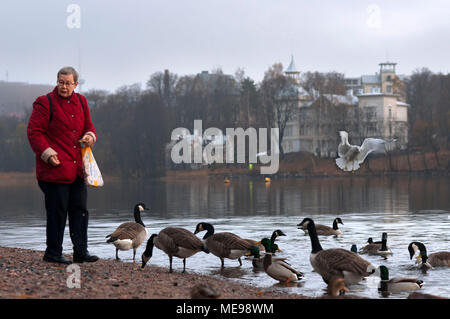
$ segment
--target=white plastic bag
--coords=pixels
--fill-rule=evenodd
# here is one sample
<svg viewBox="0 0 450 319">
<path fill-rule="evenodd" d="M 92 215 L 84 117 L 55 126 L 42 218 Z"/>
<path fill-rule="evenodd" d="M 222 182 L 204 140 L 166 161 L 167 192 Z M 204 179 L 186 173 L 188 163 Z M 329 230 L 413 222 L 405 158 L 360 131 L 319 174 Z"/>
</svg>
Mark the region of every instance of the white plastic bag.
<svg viewBox="0 0 450 319">
<path fill-rule="evenodd" d="M 101 173 L 93 155 L 91 148 L 89 146 L 85 146 L 81 148 L 85 177 L 85 181 L 87 185 L 95 187 L 100 187 L 104 184 Z"/>
</svg>

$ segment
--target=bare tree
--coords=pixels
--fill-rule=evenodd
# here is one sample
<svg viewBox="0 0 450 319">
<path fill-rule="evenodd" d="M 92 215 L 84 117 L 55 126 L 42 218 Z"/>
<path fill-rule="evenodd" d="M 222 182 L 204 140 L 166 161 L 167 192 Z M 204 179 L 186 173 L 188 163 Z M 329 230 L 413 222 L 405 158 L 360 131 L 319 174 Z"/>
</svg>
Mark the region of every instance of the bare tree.
<svg viewBox="0 0 450 319">
<path fill-rule="evenodd" d="M 299 87 L 295 80 L 283 74 L 283 67 L 281 63 L 276 63 L 265 72 L 265 76 L 261 85 L 261 90 L 264 106 L 267 124 L 271 128 L 274 123 L 279 129 L 279 143 L 281 156 L 284 157 L 284 150 L 281 143 L 283 139 L 287 122 L 291 120 L 299 104 Z"/>
</svg>

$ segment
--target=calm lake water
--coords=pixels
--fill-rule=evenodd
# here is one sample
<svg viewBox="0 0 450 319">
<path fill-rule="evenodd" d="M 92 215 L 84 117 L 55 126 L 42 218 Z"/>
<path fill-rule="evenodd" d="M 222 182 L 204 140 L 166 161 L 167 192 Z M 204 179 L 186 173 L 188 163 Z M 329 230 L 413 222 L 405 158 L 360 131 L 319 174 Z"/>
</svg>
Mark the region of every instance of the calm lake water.
<svg viewBox="0 0 450 319">
<path fill-rule="evenodd" d="M 275 229 L 282 229 L 288 236 L 278 238 L 277 243 L 283 251 L 277 255 L 286 257 L 293 266 L 305 274 L 304 279 L 297 284 L 285 286 L 272 279 L 263 271 L 254 271 L 249 260 L 244 260 L 241 268 L 236 260 L 225 260 L 225 271 L 220 273 L 220 259 L 210 254 L 198 253 L 187 260 L 187 271 L 223 277 L 261 287 L 273 287 L 282 291 L 310 296 L 320 296 L 325 293 L 326 285 L 318 274 L 312 271 L 309 258 L 311 248 L 310 240 L 296 225 L 305 217 L 312 217 L 316 223 L 331 225 L 334 217 L 341 217 L 345 225 L 339 225 L 343 233 L 339 238 L 321 236 L 320 240 L 324 249 L 338 247 L 348 249 L 355 243 L 359 248 L 365 245 L 368 237 L 380 240 L 382 232 L 388 232 L 388 244 L 394 255 L 385 260 L 377 256 L 362 256 L 376 265 L 387 265 L 391 277 L 400 276 L 418 277 L 425 282 L 422 292 L 450 297 L 450 268 L 439 267 L 425 274 L 412 267 L 414 260 L 410 260 L 407 247 L 411 241 L 422 241 L 430 252 L 450 250 L 450 230 L 449 177 L 405 177 L 369 177 L 293 179 L 279 179 L 266 184 L 263 179 L 235 179 L 229 184 L 224 184 L 222 178 L 196 179 L 166 182 L 148 180 L 128 182 L 112 182 L 99 189 L 89 189 L 89 251 L 103 258 L 114 259 L 115 247 L 105 243 L 105 236 L 113 231 L 120 223 L 133 220 L 133 206 L 141 201 L 147 204 L 151 210 L 142 214 L 149 235 L 169 226 L 180 227 L 193 231 L 198 222 L 208 222 L 214 224 L 216 232 L 233 232 L 243 237 L 257 240 L 270 236 Z M 0 245 L 45 250 L 45 213 L 42 193 L 34 182 L 29 185 L 0 187 Z M 373 298 L 386 298 L 378 292 L 376 280 L 371 280 L 350 287 L 351 294 Z M 168 267 L 168 257 L 156 248 L 149 264 Z M 67 225 L 64 243 L 64 253 L 72 254 Z M 131 262 L 133 251 L 118 252 L 123 262 Z M 174 271 L 182 271 L 182 259 L 174 258 Z M 409 293 L 390 294 L 388 298 L 405 298 Z M 144 250 L 145 244 L 138 249 L 137 261 Z M 204 232 L 197 235 L 203 238 Z"/>
</svg>

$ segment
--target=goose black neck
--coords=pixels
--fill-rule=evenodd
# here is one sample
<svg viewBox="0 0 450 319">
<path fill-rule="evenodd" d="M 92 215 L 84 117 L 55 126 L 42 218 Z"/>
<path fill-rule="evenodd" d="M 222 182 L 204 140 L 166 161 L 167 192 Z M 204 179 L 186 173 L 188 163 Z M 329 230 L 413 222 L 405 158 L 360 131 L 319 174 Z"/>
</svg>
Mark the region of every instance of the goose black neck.
<svg viewBox="0 0 450 319">
<path fill-rule="evenodd" d="M 317 234 L 315 225 L 313 221 L 311 220 L 308 224 L 307 226 L 308 232 L 311 242 L 312 249 L 312 253 L 316 253 L 324 249 L 322 247 L 321 245 Z"/>
<path fill-rule="evenodd" d="M 214 234 L 214 229 L 213 225 L 212 225 L 208 223 L 204 223 L 203 226 L 203 228 L 207 231 L 203 238 L 204 239 L 206 239 Z"/>
<path fill-rule="evenodd" d="M 388 250 L 387 247 L 387 240 L 383 238 L 381 245 L 381 249 L 379 250 L 383 251 L 387 251 Z"/>
<path fill-rule="evenodd" d="M 275 231 L 272 235 L 270 240 L 272 244 L 275 242 L 276 237 L 277 237 L 276 233 Z"/>
<path fill-rule="evenodd" d="M 333 228 L 334 230 L 338 230 L 338 224 L 336 218 L 333 222 Z"/>
<path fill-rule="evenodd" d="M 140 208 L 136 206 L 134 210 L 134 214 L 135 222 L 141 224 L 144 228 L 145 226 L 141 218 L 141 214 L 139 209 Z"/>
<path fill-rule="evenodd" d="M 389 250 L 387 248 L 387 233 L 385 232 L 382 233 L 381 247 L 380 251 L 385 251 Z"/>
<path fill-rule="evenodd" d="M 148 241 L 147 242 L 146 248 L 143 254 L 147 257 L 151 258 L 152 256 L 154 245 L 154 240 L 156 236 L 157 238 L 157 234 L 152 234 Z"/>
</svg>

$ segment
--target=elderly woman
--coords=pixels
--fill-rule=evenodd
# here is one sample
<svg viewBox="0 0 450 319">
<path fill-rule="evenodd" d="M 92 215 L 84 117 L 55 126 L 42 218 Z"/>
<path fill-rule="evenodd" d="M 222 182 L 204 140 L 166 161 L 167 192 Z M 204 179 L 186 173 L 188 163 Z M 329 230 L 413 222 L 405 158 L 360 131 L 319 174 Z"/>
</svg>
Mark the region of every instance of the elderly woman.
<svg viewBox="0 0 450 319">
<path fill-rule="evenodd" d="M 36 156 L 36 175 L 39 186 L 45 196 L 45 205 L 47 217 L 46 236 L 47 247 L 43 259 L 46 261 L 67 264 L 72 263 L 62 255 L 62 247 L 67 214 L 69 218 L 70 235 L 73 245 L 73 262 L 94 262 L 98 260 L 97 256 L 90 255 L 87 249 L 88 212 L 87 208 L 87 188 L 85 183 L 81 153 L 80 141 L 91 147 L 97 139 L 96 131 L 92 123 L 86 98 L 80 94 L 73 92 L 78 84 L 78 73 L 73 67 L 64 67 L 57 73 L 57 85 L 51 93 L 38 97 L 33 104 L 33 110 L 28 123 L 27 134 L 30 145 Z"/>
</svg>

